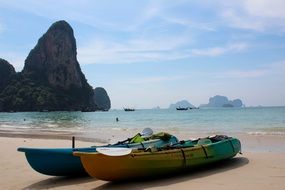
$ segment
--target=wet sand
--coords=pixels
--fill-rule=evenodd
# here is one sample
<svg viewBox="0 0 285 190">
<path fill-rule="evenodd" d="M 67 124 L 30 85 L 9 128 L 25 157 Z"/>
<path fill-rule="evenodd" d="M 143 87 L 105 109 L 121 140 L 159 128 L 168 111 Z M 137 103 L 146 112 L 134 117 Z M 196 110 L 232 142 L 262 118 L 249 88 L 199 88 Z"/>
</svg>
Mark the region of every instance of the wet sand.
<svg viewBox="0 0 285 190">
<path fill-rule="evenodd" d="M 223 189 L 227 190 L 232 189 L 257 189 L 261 190 L 276 189 L 281 190 L 285 189 L 285 152 L 269 152 L 247 151 L 233 159 L 193 171 L 189 171 L 182 174 L 174 174 L 165 178 L 151 179 L 140 181 L 133 181 L 116 183 L 103 181 L 88 177 L 79 177 L 75 178 L 65 177 L 56 177 L 43 175 L 36 172 L 29 166 L 23 153 L 17 151 L 17 147 L 71 147 L 71 140 L 59 139 L 60 140 L 50 139 L 46 139 L 19 137 L 14 138 L 10 137 L 0 137 L 1 149 L 1 156 L 0 163 L 1 167 L 0 176 L 1 181 L 0 185 L 0 189 L 78 189 L 86 189 L 90 190 L 101 189 L 189 189 L 202 190 L 206 189 L 219 190 Z M 99 146 L 99 143 L 76 141 L 76 146 L 81 147 L 90 146 L 95 144 Z M 270 142 L 270 137 L 266 142 Z"/>
</svg>

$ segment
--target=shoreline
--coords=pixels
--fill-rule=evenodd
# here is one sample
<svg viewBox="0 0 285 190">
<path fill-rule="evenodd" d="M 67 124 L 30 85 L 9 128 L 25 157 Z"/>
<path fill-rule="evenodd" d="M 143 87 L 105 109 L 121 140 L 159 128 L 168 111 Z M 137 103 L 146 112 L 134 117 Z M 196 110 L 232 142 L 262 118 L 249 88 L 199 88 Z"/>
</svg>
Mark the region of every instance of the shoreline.
<svg viewBox="0 0 285 190">
<path fill-rule="evenodd" d="M 1 130 L 0 128 L 0 139 L 1 137 L 16 138 L 20 138 L 37 139 L 64 140 L 72 140 L 72 137 L 75 137 L 75 140 L 86 142 L 92 142 L 103 143 L 107 143 L 107 141 L 102 140 L 93 138 L 85 137 L 80 136 L 80 133 L 66 133 L 46 132 L 46 130 L 43 134 L 33 133 L 28 133 L 18 132 L 7 130 Z"/>
<path fill-rule="evenodd" d="M 134 129 L 127 131 L 122 131 L 115 133 L 105 132 L 108 130 L 101 130 L 98 134 L 93 136 L 86 132 L 63 131 L 43 130 L 35 130 L 37 131 L 31 129 L 27 130 L 23 130 L 19 132 L 15 130 L 6 130 L 0 129 L 0 137 L 18 138 L 41 139 L 66 140 L 72 141 L 72 137 L 74 136 L 76 141 L 90 142 L 95 143 L 108 144 L 112 144 L 127 138 L 131 137 L 140 132 Z M 183 131 L 168 131 L 166 130 L 164 131 L 176 136 L 180 140 L 190 139 L 201 138 L 217 134 L 218 135 L 226 135 L 238 138 L 242 144 L 242 151 L 251 152 L 270 152 L 285 153 L 285 135 L 254 134 L 238 133 L 210 133 L 206 134 L 196 133 L 186 133 Z M 161 131 L 154 131 L 155 133 Z"/>
<path fill-rule="evenodd" d="M 285 153 L 271 152 L 262 153 L 262 152 L 243 151 L 243 155 L 238 155 L 234 158 L 228 161 L 222 163 L 188 172 L 174 175 L 166 178 L 151 179 L 140 181 L 118 182 L 108 182 L 89 177 L 56 177 L 43 175 L 36 172 L 30 167 L 23 153 L 16 151 L 18 147 L 71 147 L 71 141 L 62 139 L 43 139 L 39 137 L 35 138 L 15 137 L 0 137 L 1 148 L 0 153 L 2 155 L 0 161 L 1 166 L 0 173 L 2 181 L 0 184 L 0 189 L 61 189 L 65 190 L 78 189 L 90 190 L 119 189 L 161 189 L 165 190 L 172 189 L 189 189 L 189 187 L 199 190 L 210 188 L 214 190 L 219 190 L 223 189 L 227 190 L 236 189 L 253 189 L 266 190 L 264 189 L 283 190 L 285 187 Z M 93 142 L 85 142 L 77 140 L 76 147 L 87 147 L 95 144 L 100 145 Z"/>
</svg>

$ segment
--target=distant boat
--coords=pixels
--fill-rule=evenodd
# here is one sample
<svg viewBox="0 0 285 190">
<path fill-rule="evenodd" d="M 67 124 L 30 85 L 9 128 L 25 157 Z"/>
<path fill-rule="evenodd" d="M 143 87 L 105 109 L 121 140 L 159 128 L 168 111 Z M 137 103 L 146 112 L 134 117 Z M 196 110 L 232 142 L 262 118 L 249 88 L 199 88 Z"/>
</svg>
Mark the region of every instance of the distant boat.
<svg viewBox="0 0 285 190">
<path fill-rule="evenodd" d="M 124 108 L 124 111 L 135 111 L 135 109 L 133 108 Z"/>
<path fill-rule="evenodd" d="M 188 107 L 177 107 L 176 110 L 182 111 L 182 110 L 188 110 L 189 108 Z M 191 109 L 191 108 L 190 109 Z"/>
</svg>

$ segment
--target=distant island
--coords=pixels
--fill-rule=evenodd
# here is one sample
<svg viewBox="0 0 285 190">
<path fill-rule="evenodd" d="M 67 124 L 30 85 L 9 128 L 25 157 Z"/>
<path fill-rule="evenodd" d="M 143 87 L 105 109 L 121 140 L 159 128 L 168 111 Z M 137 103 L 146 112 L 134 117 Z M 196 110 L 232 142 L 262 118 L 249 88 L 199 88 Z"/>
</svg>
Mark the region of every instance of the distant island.
<svg viewBox="0 0 285 190">
<path fill-rule="evenodd" d="M 195 108 L 195 106 L 190 103 L 186 100 L 182 100 L 180 101 L 179 101 L 175 103 L 170 105 L 169 108 L 169 109 L 184 108 Z"/>
<path fill-rule="evenodd" d="M 30 52 L 25 61 L 24 67 L 22 71 L 17 73 L 12 65 L 4 59 L 0 59 L 0 112 L 23 111 L 100 111 L 98 110 L 107 111 L 111 108 L 111 102 L 107 93 L 102 87 L 94 89 L 89 85 L 83 73 L 77 60 L 77 51 L 76 42 L 72 27 L 65 21 L 58 21 L 53 24 L 43 36 L 39 39 L 37 44 Z"/>
<path fill-rule="evenodd" d="M 160 106 L 155 106 L 157 107 L 153 107 L 152 109 L 157 110 L 161 109 Z"/>
<path fill-rule="evenodd" d="M 205 104 L 201 104 L 200 107 L 242 107 L 244 106 L 242 101 L 240 99 L 230 100 L 225 96 L 216 95 L 216 96 L 209 98 L 209 103 Z"/>
<path fill-rule="evenodd" d="M 94 94 L 93 99 L 99 110 L 104 111 L 106 111 L 110 110 L 111 106 L 111 102 L 109 97 L 106 91 L 103 87 L 96 87 L 94 90 Z"/>
</svg>

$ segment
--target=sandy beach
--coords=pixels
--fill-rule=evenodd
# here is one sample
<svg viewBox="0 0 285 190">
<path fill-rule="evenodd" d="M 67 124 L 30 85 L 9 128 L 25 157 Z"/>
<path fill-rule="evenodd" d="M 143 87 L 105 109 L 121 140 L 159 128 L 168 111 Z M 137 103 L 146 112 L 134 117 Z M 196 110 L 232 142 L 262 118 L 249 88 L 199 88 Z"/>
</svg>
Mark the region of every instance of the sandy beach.
<svg viewBox="0 0 285 190">
<path fill-rule="evenodd" d="M 272 189 L 281 190 L 285 189 L 285 152 L 265 152 L 251 151 L 246 150 L 242 155 L 238 155 L 234 159 L 205 168 L 181 174 L 175 174 L 167 178 L 163 178 L 151 180 L 114 183 L 99 180 L 89 177 L 70 178 L 66 177 L 56 177 L 43 175 L 36 172 L 29 166 L 23 153 L 17 151 L 17 147 L 71 147 L 71 141 L 62 139 L 58 140 L 52 139 L 46 139 L 19 137 L 15 138 L 9 137 L 0 137 L 1 149 L 1 157 L 0 162 L 1 166 L 0 179 L 1 177 L 0 189 L 78 189 L 84 189 L 88 190 L 103 189 L 189 189 L 189 188 L 198 190 L 207 189 L 223 189 L 227 190 L 232 189 L 241 189 L 245 190 L 250 189 Z M 85 142 L 81 141 L 76 141 L 76 147 L 90 146 L 98 143 Z M 267 143 L 273 140 L 271 137 L 264 141 Z M 284 137 L 278 139 L 284 143 Z M 259 143 L 251 143 L 253 147 Z M 263 138 L 259 138 L 258 142 L 262 141 Z M 246 137 L 241 140 L 245 141 Z"/>
</svg>

